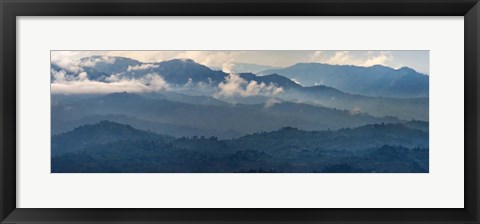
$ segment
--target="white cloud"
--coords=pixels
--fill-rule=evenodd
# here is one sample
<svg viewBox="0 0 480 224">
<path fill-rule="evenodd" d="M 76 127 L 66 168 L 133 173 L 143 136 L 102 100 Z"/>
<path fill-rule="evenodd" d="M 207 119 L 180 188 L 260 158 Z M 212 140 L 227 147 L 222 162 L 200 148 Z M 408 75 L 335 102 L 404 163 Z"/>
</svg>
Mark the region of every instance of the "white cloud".
<svg viewBox="0 0 480 224">
<path fill-rule="evenodd" d="M 238 75 L 234 73 L 230 73 L 225 79 L 226 80 L 218 85 L 218 92 L 214 94 L 214 97 L 223 97 L 240 96 L 244 97 L 257 95 L 272 96 L 280 93 L 284 91 L 283 88 L 275 86 L 274 84 L 257 83 L 256 81 L 251 81 L 249 82 Z"/>
<path fill-rule="evenodd" d="M 75 53 L 56 54 L 52 52 L 51 55 L 51 63 L 65 70 L 66 71 L 74 73 L 78 73 L 82 71 L 81 67 L 78 60 L 73 56 Z"/>
<path fill-rule="evenodd" d="M 193 86 L 193 82 L 192 78 L 188 78 L 187 84 L 186 82 L 183 87 L 186 88 L 191 88 Z"/>
<path fill-rule="evenodd" d="M 100 56 L 96 57 L 88 57 L 81 61 L 79 61 L 80 66 L 93 67 L 98 63 L 101 62 L 110 64 L 114 64 L 116 59 L 114 58 L 116 57 L 106 56 Z"/>
<path fill-rule="evenodd" d="M 64 70 L 56 71 L 58 70 L 51 69 L 51 75 L 52 75 L 54 79 L 53 80 L 54 83 L 62 83 L 74 81 L 83 81 L 88 79 L 88 74 L 85 72 L 81 72 L 76 76 L 72 75 L 68 75 Z"/>
<path fill-rule="evenodd" d="M 355 64 L 362 63 L 361 61 L 355 60 L 350 56 L 348 51 L 341 51 L 337 52 L 330 58 L 326 61 L 326 63 L 331 64 Z"/>
<path fill-rule="evenodd" d="M 325 56 L 323 51 L 315 51 L 315 53 L 314 51 L 310 57 L 311 61 L 319 61 L 323 60 Z"/>
<path fill-rule="evenodd" d="M 206 66 L 213 67 L 219 67 L 228 70 L 229 73 L 236 57 L 245 53 L 241 51 L 179 51 L 176 55 L 171 58 L 188 58 Z"/>
<path fill-rule="evenodd" d="M 231 61 L 225 63 L 224 62 L 221 66 L 222 71 L 226 73 L 231 73 L 232 71 L 232 69 L 235 64 Z"/>
<path fill-rule="evenodd" d="M 88 80 L 88 74 L 85 72 L 80 72 L 78 76 L 78 80 L 81 81 Z"/>
<path fill-rule="evenodd" d="M 116 82 L 122 80 L 122 75 L 117 73 L 118 74 L 113 74 L 106 78 L 105 77 L 105 81 L 110 82 Z"/>
<path fill-rule="evenodd" d="M 90 57 L 89 51 L 83 52 L 85 51 L 51 51 L 51 63 L 55 65 L 68 72 L 77 74 L 82 72 L 84 67 L 91 67 L 95 66 L 98 62 L 102 62 L 111 64 L 115 63 L 115 58 L 110 56 L 106 56 Z M 80 59 L 85 58 L 85 61 Z"/>
<path fill-rule="evenodd" d="M 280 103 L 282 102 L 274 98 L 271 98 L 269 99 L 265 102 L 265 106 L 263 107 L 268 108 L 269 108 L 275 105 L 276 104 Z"/>
<path fill-rule="evenodd" d="M 127 71 L 146 70 L 147 69 L 158 68 L 159 66 L 160 65 L 150 64 L 142 64 L 140 65 L 132 66 L 128 66 Z"/>
<path fill-rule="evenodd" d="M 382 51 L 359 51 L 355 52 L 347 51 L 316 51 L 311 54 L 310 59 L 313 62 L 317 62 L 329 64 L 342 65 L 349 65 L 364 66 L 366 67 L 376 65 L 380 65 L 389 66 L 393 60 L 393 56 L 390 52 Z"/>
<path fill-rule="evenodd" d="M 51 92 L 55 94 L 104 94 L 117 92 L 121 92 L 125 91 L 135 93 L 141 92 L 145 92 L 149 89 L 144 85 L 142 83 L 130 81 L 124 81 L 109 83 L 87 80 L 89 81 L 76 81 L 61 83 L 51 83 Z"/>
<path fill-rule="evenodd" d="M 66 72 L 63 70 L 58 71 L 53 69 L 51 69 L 51 75 L 52 75 L 54 79 L 52 80 L 55 82 L 65 82 L 67 78 Z"/>
<path fill-rule="evenodd" d="M 51 84 L 51 91 L 55 94 L 104 94 L 125 91 L 134 93 L 166 91 L 170 90 L 169 84 L 159 75 L 154 73 L 148 74 L 144 77 L 140 79 L 121 79 L 117 73 L 107 78 L 108 82 L 92 81 L 87 78 L 87 74 L 83 72 L 74 80 L 61 79 L 57 80 Z M 57 76 L 62 77 L 60 72 Z"/>
<path fill-rule="evenodd" d="M 192 78 L 188 78 L 187 82 L 183 85 L 182 86 L 178 85 L 174 87 L 179 90 L 212 90 L 212 89 L 217 86 L 212 85 L 213 83 L 213 82 L 210 77 L 209 79 L 208 77 L 207 82 L 200 81 L 196 82 L 194 82 Z"/>
<path fill-rule="evenodd" d="M 364 62 L 364 66 L 382 65 L 388 65 L 391 60 L 392 62 L 392 58 L 391 55 L 385 54 L 380 54 L 380 55 L 369 58 Z"/>
<path fill-rule="evenodd" d="M 144 77 L 139 80 L 141 82 L 148 87 L 149 91 L 153 91 L 157 92 L 158 91 L 162 91 L 169 90 L 170 88 L 169 84 L 159 75 L 155 73 L 151 73 L 153 74 L 148 74 Z"/>
<path fill-rule="evenodd" d="M 239 76 L 239 75 L 232 73 L 231 73 L 224 79 L 226 80 L 218 85 L 219 91 L 214 95 L 221 96 L 230 96 L 241 95 L 246 91 L 242 88 L 247 84 L 247 81 Z"/>
</svg>

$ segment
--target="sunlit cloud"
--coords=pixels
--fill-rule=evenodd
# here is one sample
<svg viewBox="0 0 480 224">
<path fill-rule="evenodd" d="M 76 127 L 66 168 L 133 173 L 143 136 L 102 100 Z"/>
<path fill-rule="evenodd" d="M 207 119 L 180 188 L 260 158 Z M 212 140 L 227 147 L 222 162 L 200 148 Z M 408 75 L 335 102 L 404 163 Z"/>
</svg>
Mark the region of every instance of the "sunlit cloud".
<svg viewBox="0 0 480 224">
<path fill-rule="evenodd" d="M 389 63 L 393 61 L 394 59 L 391 53 L 387 51 L 369 51 L 357 52 L 353 53 L 350 51 L 334 51 L 336 52 L 328 51 L 315 51 L 310 55 L 311 62 L 317 62 L 336 65 L 349 65 L 364 66 L 366 67 L 376 65 L 380 65 L 389 66 Z"/>
<path fill-rule="evenodd" d="M 134 66 L 128 66 L 127 71 L 128 71 L 145 70 L 154 68 L 158 68 L 159 66 L 160 65 L 150 64 L 146 63 L 148 64 L 142 64 Z"/>
<path fill-rule="evenodd" d="M 51 63 L 55 65 L 68 72 L 75 73 L 79 73 L 83 71 L 83 67 L 94 67 L 97 63 L 101 62 L 111 64 L 115 63 L 115 57 L 107 56 L 103 55 L 95 57 L 89 57 L 88 53 L 84 52 L 63 51 L 59 52 L 55 51 L 51 53 Z"/>
<path fill-rule="evenodd" d="M 52 76 L 57 77 L 51 85 L 51 92 L 54 94 L 105 94 L 125 91 L 135 93 L 154 92 L 167 91 L 171 89 L 168 83 L 159 75 L 154 73 L 148 74 L 142 78 L 138 79 L 133 79 L 119 78 L 118 74 L 114 74 L 107 78 L 107 82 L 102 82 L 88 79 L 88 74 L 84 72 L 80 73 L 79 76 L 74 77 L 65 75 L 65 72 L 61 71 L 54 74 Z"/>
<path fill-rule="evenodd" d="M 265 108 L 269 108 L 275 105 L 276 104 L 282 103 L 281 102 L 281 101 L 277 99 L 273 98 L 269 98 L 265 103 L 264 106 Z"/>
<path fill-rule="evenodd" d="M 259 83 L 253 80 L 249 82 L 238 75 L 239 74 L 231 73 L 224 79 L 226 80 L 218 85 L 218 92 L 213 95 L 217 98 L 226 97 L 239 96 L 244 97 L 260 95 L 267 96 L 273 96 L 278 94 L 284 92 L 283 88 L 277 86 L 271 83 L 269 84 Z"/>
<path fill-rule="evenodd" d="M 335 64 L 347 65 L 370 66 L 378 64 L 398 68 L 406 66 L 428 74 L 428 51 L 334 51 L 330 50 L 312 51 L 279 51 L 275 50 L 245 51 L 219 51 L 211 50 L 207 51 L 52 51 L 52 63 L 60 65 L 68 71 L 78 71 L 78 65 L 73 62 L 81 58 L 96 55 L 127 57 L 145 63 L 154 63 L 174 59 L 188 58 L 206 66 L 218 68 L 230 73 L 232 66 L 236 63 L 247 63 L 277 67 L 287 67 L 297 63 L 316 62 Z"/>
</svg>

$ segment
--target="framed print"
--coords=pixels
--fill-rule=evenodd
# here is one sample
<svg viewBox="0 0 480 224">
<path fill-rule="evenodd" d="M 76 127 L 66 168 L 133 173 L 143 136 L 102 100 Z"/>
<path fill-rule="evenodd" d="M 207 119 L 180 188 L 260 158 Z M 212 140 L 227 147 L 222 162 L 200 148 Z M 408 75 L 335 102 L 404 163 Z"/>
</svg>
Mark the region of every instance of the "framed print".
<svg viewBox="0 0 480 224">
<path fill-rule="evenodd" d="M 429 173 L 428 77 L 428 51 L 251 51 L 51 51 L 51 173 Z M 301 63 L 314 57 L 333 63 L 340 63 L 353 57 L 359 58 L 364 66 Z M 408 67 L 393 68 L 375 63 L 410 63 L 402 60 L 414 59 L 417 70 L 422 69 L 424 74 Z M 159 62 L 141 62 L 130 57 L 169 58 Z M 271 66 L 276 62 L 283 68 L 260 65 L 262 59 Z M 237 63 L 232 60 L 252 60 L 247 63 Z M 208 67 L 198 62 L 209 63 Z"/>
<path fill-rule="evenodd" d="M 351 1 L 341 2 L 319 1 L 142 1 L 1 1 L 1 164 L 1 223 L 116 223 L 178 223 L 333 223 L 339 222 L 362 223 L 478 223 L 478 103 L 479 1 Z"/>
</svg>

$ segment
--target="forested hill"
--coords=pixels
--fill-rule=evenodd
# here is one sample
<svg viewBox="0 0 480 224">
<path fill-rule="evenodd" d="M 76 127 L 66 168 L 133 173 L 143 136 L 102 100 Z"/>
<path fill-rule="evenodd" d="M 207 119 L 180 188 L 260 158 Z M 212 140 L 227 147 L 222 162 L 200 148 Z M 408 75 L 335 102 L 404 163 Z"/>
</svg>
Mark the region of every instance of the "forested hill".
<svg viewBox="0 0 480 224">
<path fill-rule="evenodd" d="M 93 125 L 82 126 L 66 133 L 52 137 L 52 150 L 56 153 L 52 158 L 52 172 L 102 172 L 106 173 L 117 172 L 165 172 L 170 173 L 187 172 L 329 172 L 428 172 L 428 132 L 403 124 L 374 124 L 352 129 L 343 129 L 336 131 L 303 131 L 295 128 L 287 127 L 271 132 L 258 133 L 230 140 L 219 140 L 214 137 L 207 138 L 200 136 L 188 138 L 172 138 L 134 129 L 130 126 L 107 121 L 103 121 Z M 97 142 L 99 136 L 109 136 Z"/>
</svg>

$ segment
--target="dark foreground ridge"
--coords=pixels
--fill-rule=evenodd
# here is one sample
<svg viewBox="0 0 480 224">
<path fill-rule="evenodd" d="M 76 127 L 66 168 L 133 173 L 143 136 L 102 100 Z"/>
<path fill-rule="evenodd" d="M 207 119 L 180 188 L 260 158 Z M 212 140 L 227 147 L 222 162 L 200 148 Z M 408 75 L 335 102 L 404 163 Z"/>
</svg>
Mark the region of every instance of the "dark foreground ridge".
<svg viewBox="0 0 480 224">
<path fill-rule="evenodd" d="M 272 132 L 257 133 L 234 139 L 220 140 L 215 137 L 194 136 L 187 138 L 176 138 L 136 129 L 130 126 L 109 121 L 102 121 L 93 125 L 83 125 L 71 131 L 52 137 L 52 173 L 234 173 L 238 172 L 247 173 L 272 173 L 276 172 L 289 173 L 306 173 L 310 172 L 331 173 L 364 173 L 377 172 L 400 173 L 423 173 L 429 171 L 428 133 L 410 124 L 375 124 L 335 131 L 305 131 L 290 127 L 286 127 Z"/>
</svg>

